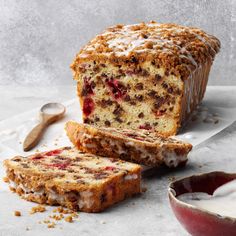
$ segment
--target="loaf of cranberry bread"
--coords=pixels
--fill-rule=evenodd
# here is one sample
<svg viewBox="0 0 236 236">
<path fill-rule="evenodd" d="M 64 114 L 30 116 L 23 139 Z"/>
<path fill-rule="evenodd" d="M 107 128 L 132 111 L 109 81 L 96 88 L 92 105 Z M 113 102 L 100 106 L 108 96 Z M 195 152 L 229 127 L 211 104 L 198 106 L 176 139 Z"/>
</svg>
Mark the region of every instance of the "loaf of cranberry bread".
<svg viewBox="0 0 236 236">
<path fill-rule="evenodd" d="M 74 78 L 78 83 L 78 94 L 83 112 L 83 119 L 85 123 L 102 126 L 124 128 L 136 128 L 151 130 L 167 135 L 171 135 L 176 134 L 181 125 L 186 121 L 193 110 L 201 101 L 204 95 L 208 79 L 208 75 L 214 58 L 220 47 L 220 42 L 216 37 L 212 36 L 197 28 L 187 27 L 174 24 L 161 24 L 154 22 L 131 25 L 117 25 L 108 29 L 90 41 L 77 55 L 71 67 L 74 73 Z"/>
<path fill-rule="evenodd" d="M 58 205 L 64 206 L 74 210 L 78 210 L 86 212 L 99 212 L 119 201 L 134 194 L 140 193 L 140 175 L 141 169 L 139 165 L 116 159 L 101 157 L 81 152 L 74 148 L 68 147 L 64 148 L 32 155 L 28 157 L 17 156 L 9 160 L 5 160 L 4 164 L 6 168 L 8 182 L 11 190 L 17 193 L 23 198 L 27 200 L 37 202 L 41 204 Z"/>
<path fill-rule="evenodd" d="M 71 121 L 67 122 L 65 127 L 67 135 L 73 144 L 79 149 L 83 151 L 103 156 L 110 156 L 116 158 L 120 158 L 124 160 L 134 162 L 153 167 L 157 167 L 163 164 L 169 167 L 176 167 L 180 165 L 184 165 L 187 161 L 187 156 L 192 148 L 191 144 L 158 135 L 156 133 L 145 130 L 138 130 L 98 127 L 86 124 L 81 124 Z"/>
</svg>

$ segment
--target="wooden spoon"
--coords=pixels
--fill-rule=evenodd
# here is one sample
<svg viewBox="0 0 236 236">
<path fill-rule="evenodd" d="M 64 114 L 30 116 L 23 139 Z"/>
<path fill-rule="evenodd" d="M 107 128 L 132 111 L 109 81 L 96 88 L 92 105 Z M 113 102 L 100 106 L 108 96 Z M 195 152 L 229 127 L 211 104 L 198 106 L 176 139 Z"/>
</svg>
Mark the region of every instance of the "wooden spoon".
<svg viewBox="0 0 236 236">
<path fill-rule="evenodd" d="M 40 123 L 33 128 L 27 136 L 24 141 L 23 145 L 23 149 L 24 151 L 28 151 L 30 150 L 37 145 L 39 141 L 42 136 L 45 129 L 51 124 L 57 121 L 63 117 L 66 110 L 64 106 L 62 104 L 58 103 L 49 103 L 44 105 L 43 105 L 40 110 Z"/>
</svg>

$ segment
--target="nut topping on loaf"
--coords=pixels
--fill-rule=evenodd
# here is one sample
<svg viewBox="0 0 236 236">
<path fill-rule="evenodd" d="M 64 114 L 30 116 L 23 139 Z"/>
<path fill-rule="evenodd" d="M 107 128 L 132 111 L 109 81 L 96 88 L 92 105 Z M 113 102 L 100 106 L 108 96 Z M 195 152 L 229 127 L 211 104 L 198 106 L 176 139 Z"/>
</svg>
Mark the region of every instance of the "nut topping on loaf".
<svg viewBox="0 0 236 236">
<path fill-rule="evenodd" d="M 153 167 L 157 167 L 164 164 L 169 167 L 176 167 L 180 165 L 184 165 L 187 161 L 187 156 L 192 148 L 191 144 L 182 142 L 175 139 L 160 136 L 155 133 L 144 130 L 134 130 L 110 128 L 102 128 L 85 124 L 80 124 L 72 121 L 68 121 L 65 128 L 68 136 L 72 143 L 79 149 L 83 151 L 103 156 L 109 156 L 126 160 Z"/>
<path fill-rule="evenodd" d="M 7 172 L 7 177 L 10 181 L 10 188 L 24 199 L 42 204 L 57 205 L 61 205 L 74 210 L 78 210 L 88 212 L 98 212 L 132 195 L 140 192 L 140 173 L 141 169 L 139 165 L 111 158 L 101 157 L 79 151 L 73 148 L 66 147 L 64 148 L 32 155 L 28 157 L 24 157 L 18 156 L 4 162 Z"/>
<path fill-rule="evenodd" d="M 83 118 L 85 123 L 102 126 L 123 128 L 144 129 L 151 130 L 166 135 L 174 135 L 182 124 L 185 123 L 192 111 L 201 101 L 204 95 L 210 69 L 213 60 L 220 47 L 220 43 L 218 39 L 197 28 L 180 26 L 175 24 L 161 24 L 154 22 L 131 25 L 119 25 L 109 28 L 104 32 L 93 39 L 80 51 L 71 67 L 74 72 L 74 79 L 78 81 L 78 94 L 83 111 Z"/>
</svg>

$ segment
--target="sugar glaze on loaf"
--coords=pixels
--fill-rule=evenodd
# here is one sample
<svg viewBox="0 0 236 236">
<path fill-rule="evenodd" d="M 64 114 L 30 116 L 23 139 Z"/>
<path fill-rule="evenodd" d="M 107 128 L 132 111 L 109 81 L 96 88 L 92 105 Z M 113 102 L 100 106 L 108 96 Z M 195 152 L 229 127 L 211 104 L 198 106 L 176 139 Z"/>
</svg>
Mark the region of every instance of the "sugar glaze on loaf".
<svg viewBox="0 0 236 236">
<path fill-rule="evenodd" d="M 101 34 L 92 39 L 79 53 L 71 66 L 74 72 L 74 79 L 78 81 L 78 94 L 83 111 L 83 118 L 85 123 L 110 127 L 142 129 L 152 130 L 165 135 L 174 135 L 178 130 L 188 119 L 191 113 L 201 101 L 204 95 L 208 79 L 209 72 L 214 58 L 220 47 L 220 42 L 216 37 L 212 36 L 197 28 L 181 26 L 174 24 L 162 24 L 153 22 L 130 25 L 118 25 L 109 28 Z"/>
</svg>

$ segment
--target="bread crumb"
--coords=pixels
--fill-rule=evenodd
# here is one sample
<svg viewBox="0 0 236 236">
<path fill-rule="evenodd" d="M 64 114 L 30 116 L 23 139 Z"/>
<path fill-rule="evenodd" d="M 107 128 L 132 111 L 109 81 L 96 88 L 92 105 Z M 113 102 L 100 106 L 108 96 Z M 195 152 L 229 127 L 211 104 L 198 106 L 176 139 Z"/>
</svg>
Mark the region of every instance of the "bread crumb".
<svg viewBox="0 0 236 236">
<path fill-rule="evenodd" d="M 167 180 L 171 181 L 175 181 L 177 179 L 173 176 L 171 176 L 167 178 L 169 179 Z"/>
<path fill-rule="evenodd" d="M 26 231 L 29 231 L 31 229 L 28 227 L 26 227 Z"/>
<path fill-rule="evenodd" d="M 47 227 L 50 228 L 55 228 L 55 224 L 56 225 L 53 221 L 52 223 L 49 223 Z"/>
<path fill-rule="evenodd" d="M 9 186 L 9 188 L 12 192 L 16 192 L 16 189 L 13 187 Z"/>
<path fill-rule="evenodd" d="M 20 211 L 16 211 L 15 210 L 14 215 L 18 217 L 21 216 L 21 212 Z"/>
<path fill-rule="evenodd" d="M 141 191 L 143 192 L 143 193 L 147 191 L 147 188 L 146 187 L 142 187 Z"/>
<path fill-rule="evenodd" d="M 100 221 L 101 224 L 106 224 L 106 222 L 104 221 Z"/>
<path fill-rule="evenodd" d="M 59 213 L 66 214 L 70 214 L 74 213 L 74 211 L 67 209 L 66 209 L 62 207 L 58 207 L 52 211 L 55 213 L 58 212 Z"/>
<path fill-rule="evenodd" d="M 53 214 L 55 215 L 50 215 L 49 217 L 58 221 L 62 219 L 63 218 L 64 218 L 63 214 L 57 215 Z"/>
<path fill-rule="evenodd" d="M 65 219 L 66 222 L 72 223 L 73 221 L 73 219 L 71 215 L 69 217 L 68 215 Z"/>
<path fill-rule="evenodd" d="M 3 177 L 3 181 L 6 183 L 9 183 L 10 181 L 8 177 Z"/>
<path fill-rule="evenodd" d="M 51 222 L 50 220 L 46 219 L 43 221 L 43 223 L 48 224 Z"/>
<path fill-rule="evenodd" d="M 78 217 L 78 213 L 76 212 L 74 212 L 70 215 L 73 217 L 77 218 Z"/>
<path fill-rule="evenodd" d="M 35 214 L 37 212 L 45 212 L 46 210 L 46 209 L 43 205 L 39 205 L 35 207 L 32 207 L 30 213 L 31 214 Z"/>
</svg>

